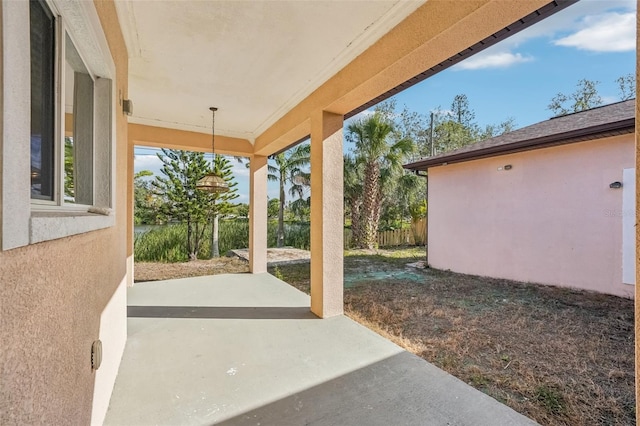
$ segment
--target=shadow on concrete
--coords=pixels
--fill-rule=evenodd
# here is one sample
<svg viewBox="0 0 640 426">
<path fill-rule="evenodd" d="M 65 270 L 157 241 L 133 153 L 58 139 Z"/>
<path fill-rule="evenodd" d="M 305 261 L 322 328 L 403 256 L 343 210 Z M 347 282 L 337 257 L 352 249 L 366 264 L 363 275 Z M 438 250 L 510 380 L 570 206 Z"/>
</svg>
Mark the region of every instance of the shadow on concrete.
<svg viewBox="0 0 640 426">
<path fill-rule="evenodd" d="M 264 425 L 293 426 L 303 425 L 326 426 L 340 426 L 437 425 L 501 426 L 534 425 L 534 422 L 410 353 L 403 352 L 292 395 L 215 424 L 225 426 Z"/>
<path fill-rule="evenodd" d="M 310 310 L 309 306 L 293 307 L 220 307 L 176 306 L 127 306 L 127 316 L 130 318 L 186 318 L 209 319 L 319 319 Z"/>
</svg>

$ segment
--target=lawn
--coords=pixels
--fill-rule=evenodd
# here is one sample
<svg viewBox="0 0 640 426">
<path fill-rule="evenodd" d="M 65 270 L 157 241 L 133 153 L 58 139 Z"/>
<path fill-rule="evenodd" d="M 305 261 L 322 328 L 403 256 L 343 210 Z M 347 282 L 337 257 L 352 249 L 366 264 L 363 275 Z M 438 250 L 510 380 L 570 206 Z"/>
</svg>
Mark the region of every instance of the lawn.
<svg viewBox="0 0 640 426">
<path fill-rule="evenodd" d="M 635 425 L 633 300 L 575 290 L 478 277 L 430 269 L 408 268 L 406 264 L 423 259 L 424 253 L 420 248 L 394 250 L 364 251 L 351 250 L 345 253 L 345 312 L 352 318 L 521 413 L 545 425 Z M 172 264 L 135 264 L 136 280 L 162 279 L 227 272 L 245 272 L 248 268 L 239 259 L 224 259 Z M 309 293 L 309 263 L 270 268 L 270 272 L 302 291 Z"/>
<path fill-rule="evenodd" d="M 437 270 L 407 268 L 406 264 L 423 258 L 423 251 L 411 249 L 377 252 L 349 251 L 345 257 L 345 310 L 347 315 L 430 362 L 525 415 L 544 425 L 635 425 L 633 300 L 595 293 L 472 276 Z M 302 291 L 309 292 L 309 264 L 272 267 L 271 272 Z"/>
</svg>

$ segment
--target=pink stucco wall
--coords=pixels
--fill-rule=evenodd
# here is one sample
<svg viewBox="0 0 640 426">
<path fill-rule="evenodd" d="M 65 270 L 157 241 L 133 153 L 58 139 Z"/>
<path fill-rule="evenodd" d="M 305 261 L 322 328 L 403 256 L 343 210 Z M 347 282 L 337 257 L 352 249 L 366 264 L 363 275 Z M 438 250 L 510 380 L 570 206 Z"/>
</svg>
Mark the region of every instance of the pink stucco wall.
<svg viewBox="0 0 640 426">
<path fill-rule="evenodd" d="M 435 268 L 477 275 L 586 289 L 622 296 L 633 297 L 634 287 L 622 283 L 622 217 L 622 189 L 609 189 L 609 183 L 622 180 L 623 169 L 634 167 L 634 135 L 621 136 L 430 168 L 428 172 L 429 178 L 428 210 L 429 220 L 428 245 L 429 264 Z M 498 167 L 511 164 L 513 169 L 499 171 Z"/>
</svg>

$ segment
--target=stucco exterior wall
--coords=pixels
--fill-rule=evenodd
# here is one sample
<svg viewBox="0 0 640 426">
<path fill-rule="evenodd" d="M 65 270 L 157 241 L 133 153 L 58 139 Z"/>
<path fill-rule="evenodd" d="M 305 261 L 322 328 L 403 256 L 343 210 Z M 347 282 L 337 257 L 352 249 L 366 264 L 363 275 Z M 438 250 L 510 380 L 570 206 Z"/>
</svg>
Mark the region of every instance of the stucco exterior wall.
<svg viewBox="0 0 640 426">
<path fill-rule="evenodd" d="M 110 228 L 0 252 L 0 424 L 79 424 L 102 423 L 126 338 L 124 287 L 126 283 L 126 207 L 129 201 L 125 190 L 127 155 L 127 122 L 118 105 L 115 114 L 116 140 L 116 225 Z M 95 5 L 117 68 L 116 93 L 127 95 L 127 55 L 113 3 L 109 1 L 96 1 Z M 90 354 L 92 341 L 100 337 L 105 340 L 103 366 L 96 372 L 91 370 Z"/>
<path fill-rule="evenodd" d="M 634 134 L 621 136 L 430 168 L 428 203 L 429 226 L 428 239 L 428 260 L 431 267 L 464 273 L 591 290 L 633 298 L 634 286 L 622 284 L 622 218 L 618 213 L 622 208 L 622 189 L 609 189 L 610 182 L 622 181 L 623 168 L 634 168 Z M 512 170 L 499 170 L 505 165 L 512 165 Z"/>
</svg>

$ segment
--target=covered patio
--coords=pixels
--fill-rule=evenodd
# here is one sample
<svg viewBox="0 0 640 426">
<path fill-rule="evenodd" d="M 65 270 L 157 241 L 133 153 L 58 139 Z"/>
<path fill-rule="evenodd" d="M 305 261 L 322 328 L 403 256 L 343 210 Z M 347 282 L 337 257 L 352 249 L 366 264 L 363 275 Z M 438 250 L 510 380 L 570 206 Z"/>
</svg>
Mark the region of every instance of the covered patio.
<svg viewBox="0 0 640 426">
<path fill-rule="evenodd" d="M 434 1 L 400 2 L 276 2 L 266 7 L 260 2 L 199 3 L 197 8 L 185 8 L 179 3 L 120 2 L 116 4 L 129 56 L 129 95 L 137 104 L 128 120 L 129 192 L 133 187 L 133 152 L 135 145 L 209 152 L 212 146 L 207 108 L 217 106 L 216 153 L 249 158 L 249 274 L 142 283 L 128 288 L 128 339 L 104 424 L 186 424 L 325 425 L 400 424 L 519 425 L 533 422 L 342 315 L 343 303 L 343 132 L 344 120 L 573 3 L 536 0 L 523 3 L 493 1 L 461 2 Z M 307 139 L 311 140 L 311 297 L 267 274 L 267 158 Z M 133 234 L 129 209 L 128 252 L 132 260 Z M 299 16 L 279 25 L 284 16 Z"/>
<path fill-rule="evenodd" d="M 49 1 L 0 2 L 0 36 L 2 119 L 0 141 L 0 265 L 2 314 L 0 364 L 2 375 L 0 424 L 266 424 L 360 425 L 365 424 L 526 424 L 532 422 L 343 316 L 343 125 L 347 119 L 572 4 L 578 0 L 254 1 Z M 134 150 L 136 146 L 190 150 L 249 158 L 249 274 L 133 284 Z M 267 274 L 267 159 L 305 139 L 311 139 L 311 294 L 310 298 Z M 91 151 L 81 163 L 90 169 L 81 181 L 95 190 L 83 206 L 65 199 L 66 122 L 86 132 Z M 75 78 L 71 63 L 84 67 L 93 105 L 83 109 L 87 116 L 72 115 L 72 101 L 80 90 L 65 90 Z M 45 161 L 34 161 L 31 150 L 43 152 L 43 134 L 30 125 L 37 115 L 47 135 L 49 194 L 34 186 L 34 165 L 42 169 Z M 216 146 L 213 150 L 210 107 L 217 107 Z M 24 53 L 43 48 L 41 57 Z M 31 6 L 42 16 L 37 23 Z"/>
<path fill-rule="evenodd" d="M 267 273 L 208 276 L 175 280 L 140 283 L 128 290 L 128 340 L 104 425 L 208 425 L 212 424 L 245 425 L 391 425 L 529 425 L 532 421 L 344 316 L 321 320 L 309 311 L 310 301 L 308 296 Z"/>
<path fill-rule="evenodd" d="M 133 155 L 135 146 L 210 152 L 249 159 L 249 268 L 252 273 L 267 272 L 267 158 L 310 139 L 311 311 L 323 319 L 343 314 L 343 129 L 345 120 L 437 73 L 571 5 L 574 1 L 531 0 L 526 2 L 478 1 L 453 3 L 448 1 L 314 2 L 138 2 L 125 0 L 115 3 L 128 53 L 129 81 L 128 95 L 137 105 L 128 118 L 128 208 L 127 251 L 130 268 L 133 260 Z M 217 107 L 215 139 L 208 108 Z"/>
</svg>

